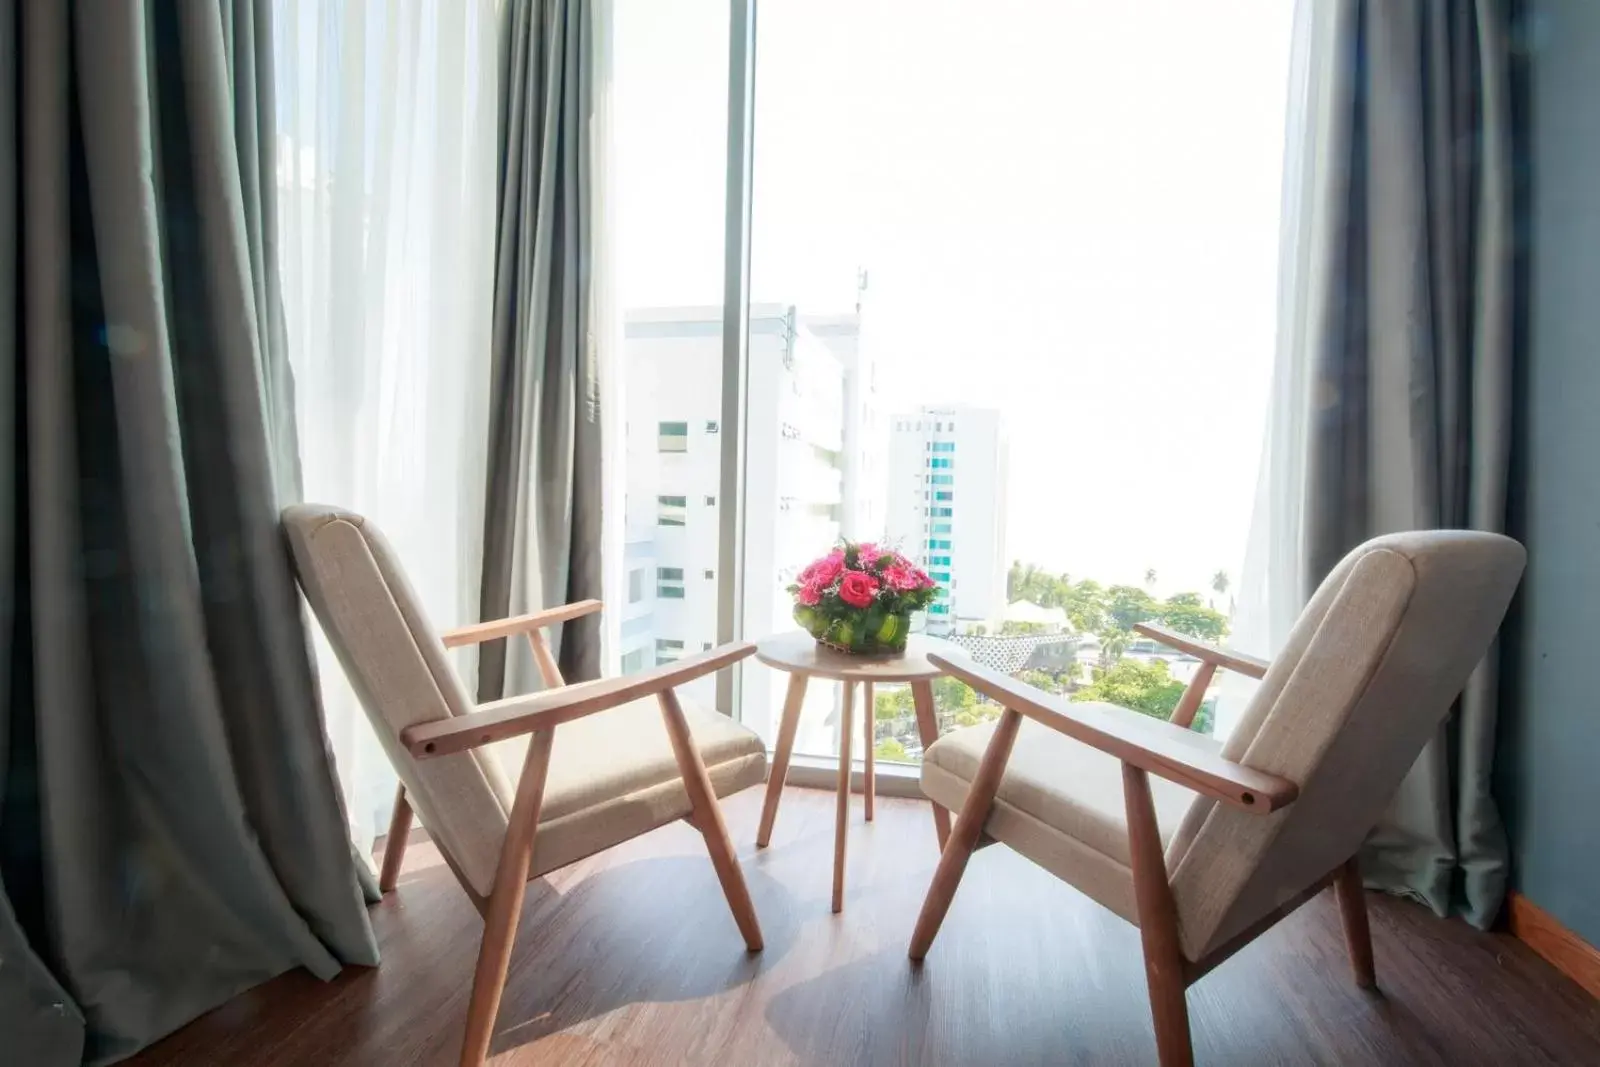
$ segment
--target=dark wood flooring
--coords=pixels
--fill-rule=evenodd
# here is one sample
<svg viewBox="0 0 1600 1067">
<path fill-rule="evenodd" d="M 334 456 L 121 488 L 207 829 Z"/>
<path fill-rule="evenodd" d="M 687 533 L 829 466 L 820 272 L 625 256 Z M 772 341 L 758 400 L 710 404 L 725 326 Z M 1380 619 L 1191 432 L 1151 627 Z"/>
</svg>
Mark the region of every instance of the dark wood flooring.
<svg viewBox="0 0 1600 1067">
<path fill-rule="evenodd" d="M 1155 1053 L 1137 931 L 1001 846 L 975 856 L 939 939 L 921 970 L 907 963 L 906 943 L 936 859 L 931 816 L 920 802 L 879 799 L 876 823 L 852 822 L 846 906 L 840 917 L 829 914 L 833 800 L 827 793 L 790 789 L 785 796 L 770 850 L 754 851 L 761 791 L 749 790 L 724 805 L 766 934 L 765 953 L 746 955 L 696 833 L 680 823 L 570 868 L 530 888 L 494 1044 L 494 1064 L 797 1064 L 1153 1064 Z M 1331 891 L 1314 901 L 1190 989 L 1197 1060 L 1204 1064 L 1600 1064 L 1600 1005 L 1508 935 L 1483 934 L 1410 903 L 1369 894 L 1380 994 L 1362 993 L 1350 978 Z M 399 890 L 371 912 L 384 955 L 378 970 L 350 969 L 329 985 L 295 971 L 234 1000 L 128 1062 L 133 1065 L 443 1065 L 455 1063 L 481 922 L 430 845 L 413 844 Z"/>
</svg>

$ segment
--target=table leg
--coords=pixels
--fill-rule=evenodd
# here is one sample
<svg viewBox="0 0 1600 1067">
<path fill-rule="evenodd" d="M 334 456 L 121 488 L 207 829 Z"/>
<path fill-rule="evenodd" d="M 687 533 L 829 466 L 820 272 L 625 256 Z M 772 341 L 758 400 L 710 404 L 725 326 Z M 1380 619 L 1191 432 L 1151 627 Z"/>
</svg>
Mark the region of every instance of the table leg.
<svg viewBox="0 0 1600 1067">
<path fill-rule="evenodd" d="M 853 731 L 852 713 L 857 682 L 843 681 L 836 814 L 836 833 L 831 912 L 838 913 L 842 911 L 852 765 L 851 746 Z"/>
<path fill-rule="evenodd" d="M 808 676 L 802 673 L 791 672 L 783 709 L 756 841 L 757 848 L 765 848 L 769 843 L 783 786 L 785 782 L 807 686 Z"/>
<path fill-rule="evenodd" d="M 874 815 L 875 787 L 875 713 L 874 684 L 866 681 L 862 686 L 862 712 L 864 743 L 864 812 L 867 823 L 873 821 Z"/>
<path fill-rule="evenodd" d="M 925 680 L 910 682 L 919 734 L 924 751 L 938 740 L 939 735 L 933 695 L 930 683 Z M 938 844 L 942 854 L 950 835 L 951 824 L 949 811 L 931 800 Z"/>
</svg>

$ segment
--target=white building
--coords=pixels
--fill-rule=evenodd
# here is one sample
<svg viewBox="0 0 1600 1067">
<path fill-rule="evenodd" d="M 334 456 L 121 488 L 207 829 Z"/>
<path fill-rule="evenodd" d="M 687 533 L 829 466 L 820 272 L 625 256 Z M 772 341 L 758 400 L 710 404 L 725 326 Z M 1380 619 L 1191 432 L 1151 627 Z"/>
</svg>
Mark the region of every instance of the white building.
<svg viewBox="0 0 1600 1067">
<path fill-rule="evenodd" d="M 881 529 L 882 494 L 855 489 L 878 423 L 870 374 L 859 351 L 857 315 L 804 319 L 792 305 L 760 304 L 750 307 L 743 594 L 743 632 L 755 638 L 794 628 L 787 586 L 802 566 L 829 550 L 847 529 L 855 536 L 876 535 Z M 712 647 L 717 637 L 719 510 L 721 455 L 722 314 L 716 306 L 637 310 L 625 317 L 628 604 L 623 608 L 622 645 L 625 673 Z M 787 679 L 777 673 L 750 663 L 742 671 L 741 708 L 743 720 L 772 741 Z M 832 686 L 812 686 L 797 745 L 799 751 L 831 752 Z M 691 695 L 709 702 L 715 690 L 712 677 L 690 686 Z"/>
<path fill-rule="evenodd" d="M 980 625 L 995 633 L 1006 607 L 1005 521 L 1007 502 L 1008 457 L 1006 437 L 998 410 L 942 405 L 895 416 L 890 427 L 889 474 L 886 526 L 889 540 L 924 566 L 939 585 L 938 598 L 928 610 L 925 627 L 932 633 L 964 632 Z"/>
</svg>

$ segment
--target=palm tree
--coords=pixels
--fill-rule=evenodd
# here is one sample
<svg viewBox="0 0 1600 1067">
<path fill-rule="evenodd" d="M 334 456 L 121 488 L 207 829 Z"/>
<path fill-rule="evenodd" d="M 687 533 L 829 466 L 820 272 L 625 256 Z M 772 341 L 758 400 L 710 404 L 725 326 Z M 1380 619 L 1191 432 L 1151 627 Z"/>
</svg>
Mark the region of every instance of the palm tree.
<svg viewBox="0 0 1600 1067">
<path fill-rule="evenodd" d="M 1147 568 L 1144 577 L 1144 582 L 1147 587 L 1153 588 L 1157 580 L 1157 571 L 1153 568 Z"/>
<path fill-rule="evenodd" d="M 1219 570 L 1214 575 L 1211 581 L 1211 587 L 1219 597 L 1225 596 L 1231 585 L 1231 581 L 1228 574 L 1225 570 Z M 1215 604 L 1210 605 L 1214 608 Z"/>
</svg>

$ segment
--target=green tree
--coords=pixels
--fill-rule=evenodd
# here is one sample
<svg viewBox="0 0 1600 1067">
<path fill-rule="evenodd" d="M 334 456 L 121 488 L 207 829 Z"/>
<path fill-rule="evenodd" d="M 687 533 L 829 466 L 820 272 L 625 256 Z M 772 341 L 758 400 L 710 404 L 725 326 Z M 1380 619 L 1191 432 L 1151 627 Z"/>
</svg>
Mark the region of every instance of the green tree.
<svg viewBox="0 0 1600 1067">
<path fill-rule="evenodd" d="M 942 676 L 933 680 L 931 684 L 936 709 L 949 712 L 972 707 L 978 703 L 976 694 L 970 687 L 957 679 L 946 676 Z"/>
<path fill-rule="evenodd" d="M 1074 628 L 1081 632 L 1099 634 L 1106 629 L 1110 622 L 1107 592 L 1095 581 L 1086 579 L 1069 587 L 1063 595 L 1062 602 L 1056 605 L 1065 610 Z"/>
<path fill-rule="evenodd" d="M 1182 683 L 1171 678 L 1166 663 L 1159 660 L 1146 664 L 1130 660 L 1123 660 L 1108 669 L 1097 671 L 1093 683 L 1077 691 L 1071 699 L 1075 701 L 1099 701 L 1131 709 L 1156 718 L 1169 719 L 1185 689 Z"/>
<path fill-rule="evenodd" d="M 1231 585 L 1231 580 L 1226 570 L 1219 570 L 1212 577 L 1210 585 L 1219 598 L 1225 597 Z"/>
<path fill-rule="evenodd" d="M 1156 617 L 1163 624 L 1176 631 L 1207 641 L 1220 641 L 1228 632 L 1226 616 L 1203 603 L 1199 593 L 1183 593 L 1174 595 L 1158 606 Z"/>
<path fill-rule="evenodd" d="M 1153 588 L 1157 581 L 1157 571 L 1153 568 L 1147 568 L 1144 575 L 1144 582 L 1146 586 Z"/>
<path fill-rule="evenodd" d="M 877 759 L 900 762 L 908 762 L 910 758 L 905 746 L 898 740 L 894 738 L 889 738 L 878 741 L 874 749 L 874 754 Z"/>
<path fill-rule="evenodd" d="M 880 722 L 914 718 L 914 703 L 909 687 L 901 687 L 893 689 L 887 689 L 879 687 L 874 690 L 874 719 Z"/>
<path fill-rule="evenodd" d="M 1111 587 L 1107 592 L 1107 611 L 1111 625 L 1122 631 L 1130 631 L 1135 623 L 1155 618 L 1159 612 L 1159 606 L 1146 590 L 1132 586 L 1121 585 Z"/>
<path fill-rule="evenodd" d="M 1035 670 L 1024 670 L 1015 675 L 1019 680 L 1040 690 L 1051 693 L 1063 693 L 1067 691 L 1067 684 L 1058 676 L 1045 671 Z"/>
</svg>

